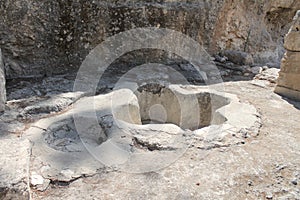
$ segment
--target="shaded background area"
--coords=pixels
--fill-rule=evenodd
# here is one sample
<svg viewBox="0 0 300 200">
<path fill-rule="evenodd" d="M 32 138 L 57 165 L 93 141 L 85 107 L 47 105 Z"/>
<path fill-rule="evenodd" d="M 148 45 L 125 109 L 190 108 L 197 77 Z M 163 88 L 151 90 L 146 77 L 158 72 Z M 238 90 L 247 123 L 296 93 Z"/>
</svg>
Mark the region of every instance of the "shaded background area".
<svg viewBox="0 0 300 200">
<path fill-rule="evenodd" d="M 247 1 L 233 0 L 149 0 L 141 2 L 134 0 L 129 1 L 123 0 L 100 0 L 91 1 L 75 0 L 59 0 L 55 1 L 47 0 L 38 1 L 30 0 L 2 0 L 0 4 L 0 47 L 3 51 L 7 79 L 32 76 L 50 76 L 54 74 L 63 74 L 76 71 L 87 54 L 92 49 L 108 37 L 123 31 L 138 27 L 162 27 L 176 30 L 188 35 L 203 45 L 210 54 L 215 54 L 226 49 L 231 49 L 244 51 L 252 55 L 256 64 L 274 63 L 279 67 L 279 61 L 284 53 L 283 42 L 283 36 L 288 30 L 293 17 L 297 9 L 300 9 L 300 2 L 296 0 L 275 0 L 271 1 L 265 0 L 251 0 Z"/>
</svg>

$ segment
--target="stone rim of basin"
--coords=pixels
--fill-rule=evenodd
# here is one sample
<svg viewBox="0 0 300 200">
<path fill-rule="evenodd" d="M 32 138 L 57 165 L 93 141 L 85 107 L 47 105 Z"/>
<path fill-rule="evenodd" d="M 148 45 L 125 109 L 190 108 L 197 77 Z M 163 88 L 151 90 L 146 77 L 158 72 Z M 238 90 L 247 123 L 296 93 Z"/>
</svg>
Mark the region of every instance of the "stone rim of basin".
<svg viewBox="0 0 300 200">
<path fill-rule="evenodd" d="M 227 119 L 224 123 L 216 123 L 206 127 L 192 131 L 183 129 L 173 124 L 150 124 L 142 125 L 139 113 L 138 97 L 131 91 L 127 89 L 120 89 L 107 94 L 90 97 L 83 97 L 74 104 L 73 108 L 66 112 L 59 115 L 48 118 L 42 119 L 34 124 L 23 135 L 34 143 L 32 153 L 38 162 L 34 162 L 35 168 L 40 168 L 41 161 L 49 164 L 50 168 L 41 174 L 45 177 L 59 177 L 58 180 L 69 180 L 71 177 L 66 177 L 59 172 L 68 168 L 74 173 L 72 177 L 77 177 L 83 174 L 92 174 L 103 168 L 111 168 L 132 173 L 140 173 L 159 170 L 170 165 L 178 159 L 192 146 L 196 146 L 200 149 L 208 150 L 212 148 L 226 146 L 233 144 L 243 144 L 245 132 L 251 135 L 257 135 L 260 127 L 260 118 L 258 113 L 255 108 L 251 105 L 240 102 L 236 95 L 218 92 L 202 86 L 193 86 L 171 85 L 167 88 L 182 94 L 195 94 L 207 92 L 211 95 L 220 96 L 225 96 L 226 101 L 226 105 L 215 110 L 216 118 Z M 77 132 L 80 137 L 80 141 L 83 145 L 77 149 L 73 151 L 55 149 L 48 144 L 45 138 L 53 128 L 48 128 L 56 124 L 64 124 L 64 120 L 72 120 L 73 116 Z M 81 131 L 88 130 L 85 126 L 94 121 L 98 126 L 96 130 L 100 130 L 103 137 L 100 143 L 95 142 L 93 143 L 89 142 L 95 135 L 89 137 L 82 135 Z M 115 104 L 113 110 L 106 109 L 111 106 L 111 100 L 113 96 L 118 97 L 119 103 Z M 128 112 L 130 108 L 134 117 L 129 120 L 124 113 Z M 99 125 L 99 117 L 104 121 Z M 240 138 L 235 137 L 240 134 Z M 127 95 L 128 99 L 123 97 Z M 81 115 L 77 116 L 80 111 Z M 96 112 L 92 109 L 96 108 Z"/>
</svg>

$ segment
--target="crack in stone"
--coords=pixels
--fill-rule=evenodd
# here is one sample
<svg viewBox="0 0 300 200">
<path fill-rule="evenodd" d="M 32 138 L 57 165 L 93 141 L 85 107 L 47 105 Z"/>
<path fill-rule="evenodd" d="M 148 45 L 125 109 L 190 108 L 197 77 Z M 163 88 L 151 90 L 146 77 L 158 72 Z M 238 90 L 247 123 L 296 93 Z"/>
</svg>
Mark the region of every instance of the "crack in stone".
<svg viewBox="0 0 300 200">
<path fill-rule="evenodd" d="M 153 143 L 151 144 L 148 142 L 143 141 L 135 137 L 133 139 L 134 146 L 139 148 L 142 149 L 150 151 L 173 151 L 177 150 L 177 148 L 171 147 L 163 147 L 161 144 L 157 143 Z"/>
</svg>

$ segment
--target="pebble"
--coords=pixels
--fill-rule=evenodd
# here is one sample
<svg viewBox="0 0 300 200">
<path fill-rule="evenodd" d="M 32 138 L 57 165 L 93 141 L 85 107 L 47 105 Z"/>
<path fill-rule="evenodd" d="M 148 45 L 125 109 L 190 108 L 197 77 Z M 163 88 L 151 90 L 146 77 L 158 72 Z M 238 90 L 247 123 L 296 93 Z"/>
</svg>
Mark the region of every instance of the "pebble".
<svg viewBox="0 0 300 200">
<path fill-rule="evenodd" d="M 44 179 L 44 183 L 41 185 L 37 185 L 36 189 L 39 191 L 43 191 L 42 192 L 44 191 L 48 189 L 46 188 L 48 188 L 50 184 L 50 180 L 48 179 Z"/>
<path fill-rule="evenodd" d="M 33 173 L 31 176 L 31 184 L 35 186 L 36 185 L 42 185 L 44 182 L 44 178 L 40 175 Z"/>
<path fill-rule="evenodd" d="M 69 169 L 64 169 L 66 170 L 63 170 L 59 173 L 62 175 L 66 177 L 67 178 L 71 179 L 73 177 L 74 173 L 73 171 Z"/>
<path fill-rule="evenodd" d="M 265 70 L 269 69 L 269 67 L 267 66 L 263 66 L 262 69 Z"/>
<path fill-rule="evenodd" d="M 297 179 L 294 179 L 290 182 L 294 185 L 297 185 L 298 184 Z"/>
<path fill-rule="evenodd" d="M 249 185 L 247 186 L 253 186 L 253 183 L 250 179 L 247 184 Z"/>
<path fill-rule="evenodd" d="M 273 199 L 272 193 L 267 193 L 266 198 L 267 199 Z"/>
</svg>

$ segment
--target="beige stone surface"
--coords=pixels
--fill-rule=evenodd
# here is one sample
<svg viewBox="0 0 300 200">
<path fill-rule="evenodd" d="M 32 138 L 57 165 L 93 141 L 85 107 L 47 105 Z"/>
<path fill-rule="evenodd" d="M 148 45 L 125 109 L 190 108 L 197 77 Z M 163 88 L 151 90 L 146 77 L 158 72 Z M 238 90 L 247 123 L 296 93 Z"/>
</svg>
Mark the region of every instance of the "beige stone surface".
<svg viewBox="0 0 300 200">
<path fill-rule="evenodd" d="M 224 82 L 226 91 L 238 95 L 241 102 L 249 102 L 259 110 L 264 123 L 258 136 L 244 139 L 245 144 L 223 143 L 226 138 L 242 134 L 247 135 L 229 127 L 223 127 L 232 132 L 225 137 L 221 137 L 208 127 L 209 131 L 205 128 L 199 131 L 195 131 L 195 140 L 182 157 L 168 167 L 154 172 L 134 174 L 109 169 L 103 170 L 92 176 L 83 176 L 68 182 L 63 186 L 56 185 L 54 180 L 45 192 L 38 192 L 33 190 L 33 199 L 58 199 L 113 199 L 193 199 L 231 199 L 235 200 L 244 199 L 267 199 L 266 197 L 274 199 L 299 199 L 300 191 L 299 192 L 300 171 L 299 167 L 300 137 L 299 133 L 300 123 L 299 119 L 300 110 L 295 107 L 297 104 L 292 105 L 278 95 L 273 93 L 273 86 L 264 88 L 253 85 L 248 81 Z M 171 136 L 165 132 L 158 133 L 152 132 L 149 125 L 148 132 L 144 132 L 135 139 L 143 144 L 156 146 L 162 144 L 159 148 L 163 149 L 171 147 L 165 140 Z M 64 170 L 62 174 L 69 175 L 73 174 L 68 170 Z M 155 150 L 150 153 L 162 152 L 160 150 Z M 155 160 L 154 165 L 162 161 Z M 242 118 L 238 112 L 235 116 Z M 170 125 L 167 130 L 172 130 Z M 205 144 L 212 144 L 206 147 Z"/>
<path fill-rule="evenodd" d="M 300 31 L 292 31 L 289 33 L 288 34 L 285 39 L 286 39 L 285 45 L 284 46 L 287 50 L 294 51 L 300 51 Z"/>
<path fill-rule="evenodd" d="M 276 92 L 290 98 L 295 99 L 300 99 L 300 91 L 293 90 L 285 87 L 277 86 L 275 92 Z"/>
<path fill-rule="evenodd" d="M 279 74 L 279 78 L 277 83 L 277 87 L 275 88 L 275 92 L 280 94 L 291 98 L 300 100 L 300 94 L 299 96 L 300 90 L 300 28 L 300 9 L 294 17 L 293 24 L 289 32 L 286 36 L 284 45 L 287 50 L 282 60 L 281 65 L 281 70 Z"/>
<path fill-rule="evenodd" d="M 133 92 L 127 89 L 121 89 L 105 95 L 100 95 L 93 97 L 84 97 L 75 103 L 73 108 L 62 114 L 40 120 L 34 124 L 24 133 L 24 137 L 33 142 L 31 169 L 34 173 L 32 180 L 40 190 L 44 190 L 44 180 L 69 181 L 86 175 L 92 176 L 105 167 L 116 167 L 120 170 L 133 173 L 139 173 L 151 171 L 167 166 L 182 156 L 191 143 L 190 139 L 195 133 L 201 142 L 201 148 L 208 149 L 213 148 L 217 144 L 226 146 L 227 145 L 240 143 L 243 138 L 232 137 L 230 130 L 240 131 L 247 130 L 253 135 L 257 135 L 260 122 L 259 114 L 253 106 L 245 103 L 240 103 L 236 95 L 218 92 L 207 87 L 193 87 L 177 85 L 171 85 L 161 90 L 159 94 L 144 91 L 135 96 Z M 151 105 L 164 105 L 168 116 L 166 123 L 160 124 L 141 124 L 141 120 L 148 119 L 145 109 L 151 111 Z M 197 112 L 200 117 L 209 120 L 201 125 L 205 121 L 200 121 L 200 126 L 207 126 L 205 133 L 200 131 L 199 127 L 194 127 L 191 123 L 193 115 L 196 119 Z M 182 104 L 178 105 L 170 103 L 172 98 L 177 97 Z M 195 128 L 194 132 L 187 128 Z M 165 105 L 169 100 L 169 106 Z M 179 122 L 175 117 L 179 117 Z M 156 163 L 156 159 L 161 161 Z"/>
<path fill-rule="evenodd" d="M 272 2 L 271 11 L 275 10 L 279 8 L 287 8 L 291 7 L 294 2 L 293 0 L 273 0 Z"/>
<path fill-rule="evenodd" d="M 29 141 L 25 139 L 19 139 L 13 138 L 15 139 L 0 139 L 0 149 L 1 147 L 0 154 L 1 159 L 0 166 L 0 186 L 1 190 L 6 190 L 6 199 L 28 199 L 29 193 L 29 171 L 30 153 L 31 145 Z M 0 199 L 3 199 L 1 192 L 0 193 Z"/>
<path fill-rule="evenodd" d="M 296 90 L 300 91 L 300 74 L 290 73 L 280 73 L 280 78 L 278 80 L 278 85 L 281 86 L 292 89 L 292 90 Z"/>
<path fill-rule="evenodd" d="M 287 51 L 284 56 L 282 60 L 281 69 L 280 71 L 286 73 L 295 73 L 300 74 L 300 52 L 297 52 Z"/>
<path fill-rule="evenodd" d="M 296 14 L 293 20 L 293 23 L 290 29 L 285 38 L 285 41 L 284 46 L 287 50 L 294 51 L 300 51 L 300 9 Z"/>
</svg>

